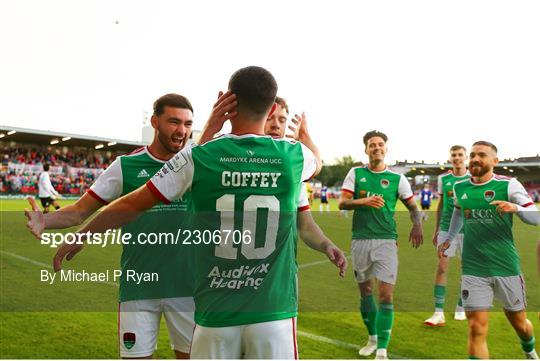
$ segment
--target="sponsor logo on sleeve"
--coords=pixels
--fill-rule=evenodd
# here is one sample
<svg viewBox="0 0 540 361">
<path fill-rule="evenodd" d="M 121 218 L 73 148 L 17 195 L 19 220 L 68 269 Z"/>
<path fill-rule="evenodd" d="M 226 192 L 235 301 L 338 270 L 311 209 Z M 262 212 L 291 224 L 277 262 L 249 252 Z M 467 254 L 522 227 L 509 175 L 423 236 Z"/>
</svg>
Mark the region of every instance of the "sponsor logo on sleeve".
<svg viewBox="0 0 540 361">
<path fill-rule="evenodd" d="M 187 164 L 187 160 L 182 153 L 178 153 L 166 163 L 167 167 L 175 173 L 179 171 Z"/>
</svg>

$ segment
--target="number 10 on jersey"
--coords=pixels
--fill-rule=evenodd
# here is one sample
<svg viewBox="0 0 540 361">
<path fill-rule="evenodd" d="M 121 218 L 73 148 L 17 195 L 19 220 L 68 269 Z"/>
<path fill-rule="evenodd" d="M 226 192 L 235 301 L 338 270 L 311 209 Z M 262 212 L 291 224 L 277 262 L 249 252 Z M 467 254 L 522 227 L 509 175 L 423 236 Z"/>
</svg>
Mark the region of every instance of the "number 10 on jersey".
<svg viewBox="0 0 540 361">
<path fill-rule="evenodd" d="M 247 243 L 242 242 L 238 245 L 233 244 L 233 242 L 221 242 L 215 249 L 215 256 L 227 259 L 234 260 L 238 258 L 238 247 L 245 259 L 263 259 L 269 256 L 276 248 L 276 242 L 279 223 L 280 207 L 279 201 L 275 196 L 255 195 L 248 196 L 243 204 L 243 232 L 249 232 L 251 235 L 251 241 Z M 226 194 L 216 200 L 216 210 L 220 212 L 221 226 L 221 232 L 224 233 L 234 229 L 235 199 L 235 195 L 231 194 Z M 268 209 L 267 223 L 264 245 L 260 247 L 255 247 L 257 220 L 257 209 Z M 226 238 L 221 237 L 222 240 Z"/>
</svg>

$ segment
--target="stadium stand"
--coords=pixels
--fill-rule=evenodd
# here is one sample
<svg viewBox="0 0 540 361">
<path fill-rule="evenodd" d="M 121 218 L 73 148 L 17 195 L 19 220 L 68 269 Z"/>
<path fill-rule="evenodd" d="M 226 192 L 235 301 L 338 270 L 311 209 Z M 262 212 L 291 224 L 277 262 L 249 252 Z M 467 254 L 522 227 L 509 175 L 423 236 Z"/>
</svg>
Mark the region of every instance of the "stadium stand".
<svg viewBox="0 0 540 361">
<path fill-rule="evenodd" d="M 142 143 L 64 133 L 12 127 L 6 126 L 0 126 L 0 152 L 1 156 L 0 177 L 0 194 L 4 195 L 31 194 L 36 194 L 39 174 L 43 171 L 43 164 L 47 162 L 51 166 L 49 171 L 52 184 L 60 194 L 76 196 L 83 194 L 105 168 L 119 155 L 128 153 L 146 144 Z"/>
</svg>

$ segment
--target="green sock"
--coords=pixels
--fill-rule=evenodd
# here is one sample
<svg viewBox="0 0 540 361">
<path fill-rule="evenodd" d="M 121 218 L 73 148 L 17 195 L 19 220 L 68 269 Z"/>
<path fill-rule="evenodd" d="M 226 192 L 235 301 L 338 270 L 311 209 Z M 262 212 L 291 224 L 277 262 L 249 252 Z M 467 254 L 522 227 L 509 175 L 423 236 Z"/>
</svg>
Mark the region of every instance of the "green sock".
<svg viewBox="0 0 540 361">
<path fill-rule="evenodd" d="M 436 285 L 435 284 L 434 289 L 435 307 L 436 311 L 443 311 L 444 307 L 445 299 L 445 295 L 446 287 L 443 285 Z"/>
<path fill-rule="evenodd" d="M 461 295 L 461 291 L 460 291 L 458 299 L 458 305 L 459 307 L 463 307 L 463 304 Z"/>
<path fill-rule="evenodd" d="M 373 295 L 371 295 L 361 298 L 360 306 L 360 310 L 364 323 L 367 327 L 368 333 L 371 336 L 377 335 L 376 325 L 377 307 Z"/>
<path fill-rule="evenodd" d="M 521 346 L 523 350 L 523 351 L 528 353 L 533 351 L 535 347 L 535 339 L 533 335 L 529 340 L 526 341 L 521 339 Z"/>
<path fill-rule="evenodd" d="M 376 324 L 377 333 L 378 337 L 377 342 L 377 348 L 380 349 L 380 348 L 387 349 L 390 341 L 391 331 L 393 323 L 394 317 L 393 304 L 389 303 L 381 303 L 379 309 L 377 313 Z"/>
</svg>

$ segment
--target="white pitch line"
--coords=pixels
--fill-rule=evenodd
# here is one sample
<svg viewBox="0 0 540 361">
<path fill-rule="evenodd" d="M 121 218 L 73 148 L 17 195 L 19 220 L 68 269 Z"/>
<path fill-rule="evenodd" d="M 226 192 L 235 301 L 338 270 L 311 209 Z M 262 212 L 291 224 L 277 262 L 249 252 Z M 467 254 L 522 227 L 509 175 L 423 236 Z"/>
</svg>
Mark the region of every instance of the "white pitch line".
<svg viewBox="0 0 540 361">
<path fill-rule="evenodd" d="M 307 263 L 302 264 L 297 267 L 300 269 L 313 266 L 322 264 L 326 263 L 330 263 L 330 260 L 326 259 L 328 260 L 324 260 Z M 352 257 L 350 256 L 346 256 L 347 259 L 349 259 Z"/>
<path fill-rule="evenodd" d="M 359 350 L 362 346 L 338 340 L 310 333 L 304 331 L 298 330 L 297 332 L 298 336 L 309 338 L 313 340 L 326 343 L 345 348 L 350 349 Z M 392 359 L 411 359 L 401 355 L 393 353 L 388 353 L 388 356 Z"/>
<path fill-rule="evenodd" d="M 0 253 L 7 255 L 12 257 L 32 264 L 38 266 L 52 270 L 54 268 L 47 264 L 37 261 L 31 259 L 17 254 L 1 250 Z M 114 282 L 104 281 L 98 281 L 94 283 L 99 283 L 108 285 L 116 287 L 119 287 L 119 284 Z"/>
</svg>

